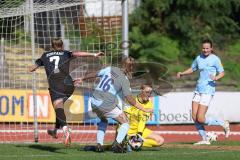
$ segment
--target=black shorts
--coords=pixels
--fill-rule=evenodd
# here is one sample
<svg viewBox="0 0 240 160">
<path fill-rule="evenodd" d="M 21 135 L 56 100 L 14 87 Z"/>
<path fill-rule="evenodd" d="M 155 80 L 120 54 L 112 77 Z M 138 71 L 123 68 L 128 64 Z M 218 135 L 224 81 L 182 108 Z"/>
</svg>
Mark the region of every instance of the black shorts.
<svg viewBox="0 0 240 160">
<path fill-rule="evenodd" d="M 52 103 L 56 100 L 61 98 L 61 100 L 62 98 L 64 103 L 73 93 L 75 88 L 73 82 L 72 78 L 69 75 L 67 78 L 63 79 L 53 79 L 50 81 L 49 82 L 49 92 L 51 99 Z"/>
</svg>

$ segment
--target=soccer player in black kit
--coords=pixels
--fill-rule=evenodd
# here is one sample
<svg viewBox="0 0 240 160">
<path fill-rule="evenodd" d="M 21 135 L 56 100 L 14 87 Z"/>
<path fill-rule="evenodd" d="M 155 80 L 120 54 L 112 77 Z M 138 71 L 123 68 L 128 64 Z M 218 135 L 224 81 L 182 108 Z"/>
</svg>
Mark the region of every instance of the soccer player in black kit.
<svg viewBox="0 0 240 160">
<path fill-rule="evenodd" d="M 52 47 L 51 51 L 43 53 L 41 57 L 34 62 L 36 63 L 28 68 L 30 72 L 36 71 L 40 66 L 44 66 L 48 80 L 49 88 L 49 92 L 54 110 L 55 108 L 56 117 L 55 130 L 49 130 L 46 132 L 54 138 L 57 138 L 57 130 L 61 128 L 63 129 L 64 137 L 64 144 L 67 146 L 71 144 L 71 139 L 70 130 L 67 125 L 66 118 L 64 111 L 64 102 L 73 94 L 74 88 L 73 80 L 69 74 L 69 70 L 70 62 L 74 57 L 90 57 L 88 56 L 97 57 L 104 54 L 101 52 L 93 54 L 94 53 L 83 52 L 77 51 L 73 52 L 69 51 L 63 49 L 63 42 L 60 38 L 52 39 Z"/>
</svg>

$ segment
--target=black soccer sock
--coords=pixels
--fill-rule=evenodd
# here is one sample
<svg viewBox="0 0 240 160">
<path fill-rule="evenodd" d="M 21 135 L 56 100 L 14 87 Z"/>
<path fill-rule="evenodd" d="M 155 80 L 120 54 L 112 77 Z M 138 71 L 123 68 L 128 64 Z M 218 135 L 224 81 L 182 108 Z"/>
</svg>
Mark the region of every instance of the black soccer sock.
<svg viewBox="0 0 240 160">
<path fill-rule="evenodd" d="M 57 108 L 56 110 L 55 108 L 56 116 L 56 125 L 57 127 L 57 123 L 58 123 L 60 127 L 67 126 L 65 112 L 64 114 L 64 109 L 62 108 Z"/>
<path fill-rule="evenodd" d="M 57 118 L 57 114 L 56 117 L 56 121 L 55 126 L 55 130 L 60 129 L 61 125 L 59 119 Z"/>
</svg>

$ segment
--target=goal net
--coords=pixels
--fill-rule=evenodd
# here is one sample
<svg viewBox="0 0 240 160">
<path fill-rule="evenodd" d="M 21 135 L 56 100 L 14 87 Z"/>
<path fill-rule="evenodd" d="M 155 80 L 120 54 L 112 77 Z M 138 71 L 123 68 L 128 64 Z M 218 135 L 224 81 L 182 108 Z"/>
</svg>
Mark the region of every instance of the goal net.
<svg viewBox="0 0 240 160">
<path fill-rule="evenodd" d="M 71 62 L 71 75 L 76 77 L 84 74 L 85 72 L 94 70 L 99 67 L 108 64 L 113 64 L 117 65 L 122 53 L 121 46 L 121 20 L 122 18 L 121 1 L 117 0 L 17 0 L 6 0 L 0 2 L 0 83 L 1 87 L 0 92 L 0 142 L 34 142 L 34 132 L 37 136 L 39 142 L 61 142 L 62 131 L 59 131 L 58 139 L 52 139 L 45 130 L 54 128 L 55 119 L 55 115 L 48 92 L 48 88 L 47 79 L 43 68 L 38 70 L 34 75 L 28 72 L 27 67 L 32 64 L 34 60 L 40 57 L 42 53 L 50 49 L 50 43 L 53 38 L 59 37 L 63 39 L 65 50 L 78 50 L 90 52 L 97 52 L 102 51 L 107 54 L 100 59 L 92 58 L 78 58 Z M 77 88 L 74 93 L 65 104 L 65 110 L 68 122 L 72 130 L 72 142 L 94 143 L 96 138 L 96 129 L 97 119 L 90 118 L 89 113 L 88 102 L 89 90 L 86 88 L 92 88 L 93 82 L 90 81 L 83 84 L 82 89 Z M 112 142 L 114 134 L 114 124 L 108 128 L 106 140 Z M 36 87 L 36 95 L 31 91 Z M 34 126 L 34 120 L 37 120 L 37 126 Z M 35 104 L 34 98 L 37 103 Z"/>
</svg>

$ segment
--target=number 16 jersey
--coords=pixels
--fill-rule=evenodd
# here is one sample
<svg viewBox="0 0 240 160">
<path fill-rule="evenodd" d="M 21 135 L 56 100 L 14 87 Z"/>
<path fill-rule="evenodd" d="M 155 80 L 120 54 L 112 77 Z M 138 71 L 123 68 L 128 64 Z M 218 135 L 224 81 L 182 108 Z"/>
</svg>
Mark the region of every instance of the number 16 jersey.
<svg viewBox="0 0 240 160">
<path fill-rule="evenodd" d="M 119 100 L 121 100 L 120 97 L 125 97 L 129 95 L 131 95 L 130 83 L 127 77 L 121 69 L 116 67 L 106 67 L 98 72 L 97 76 L 101 77 L 99 82 L 95 88 L 92 97 L 92 102 L 90 102 L 94 105 L 93 107 L 101 108 L 102 109 L 106 111 L 110 111 L 116 107 L 118 107 Z"/>
</svg>

